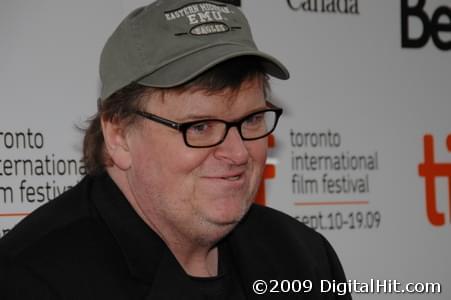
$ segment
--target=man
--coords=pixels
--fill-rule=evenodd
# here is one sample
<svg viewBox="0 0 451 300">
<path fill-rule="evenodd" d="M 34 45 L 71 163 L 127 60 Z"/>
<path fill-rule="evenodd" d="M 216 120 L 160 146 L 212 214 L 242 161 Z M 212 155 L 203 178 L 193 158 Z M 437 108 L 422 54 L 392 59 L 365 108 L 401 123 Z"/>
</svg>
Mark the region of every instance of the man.
<svg viewBox="0 0 451 300">
<path fill-rule="evenodd" d="M 282 111 L 268 101 L 269 87 L 267 74 L 283 79 L 289 78 L 288 72 L 280 62 L 255 48 L 246 19 L 238 8 L 215 1 L 161 0 L 132 12 L 119 26 L 108 40 L 101 55 L 100 70 L 102 89 L 97 112 L 86 131 L 84 143 L 84 160 L 89 173 L 76 187 L 34 212 L 0 241 L 0 299 L 261 299 L 265 298 L 336 299 L 338 295 L 320 291 L 320 280 L 345 281 L 344 274 L 335 253 L 324 238 L 295 220 L 279 212 L 252 204 L 265 165 L 268 136 L 275 128 Z M 290 291 L 278 285 L 283 279 L 292 282 Z"/>
</svg>

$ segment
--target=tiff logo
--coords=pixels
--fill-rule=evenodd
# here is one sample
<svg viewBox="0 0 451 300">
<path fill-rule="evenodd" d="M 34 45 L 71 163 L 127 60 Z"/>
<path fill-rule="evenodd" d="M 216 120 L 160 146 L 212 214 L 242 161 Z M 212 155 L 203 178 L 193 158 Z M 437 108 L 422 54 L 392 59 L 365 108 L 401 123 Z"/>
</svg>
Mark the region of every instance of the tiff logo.
<svg viewBox="0 0 451 300">
<path fill-rule="evenodd" d="M 437 206 L 438 200 L 436 196 L 436 187 L 435 182 L 437 177 L 444 177 L 448 179 L 448 213 L 451 218 L 451 163 L 439 163 L 435 162 L 434 153 L 434 143 L 433 136 L 428 134 L 424 136 L 423 143 L 424 141 L 424 162 L 419 165 L 419 175 L 425 178 L 426 206 L 427 215 L 430 223 L 436 226 L 441 226 L 445 224 L 445 213 L 438 211 Z M 447 136 L 446 142 L 447 150 L 451 153 L 451 134 Z"/>
<path fill-rule="evenodd" d="M 255 199 L 255 203 L 262 205 L 266 205 L 266 199 L 265 182 L 268 178 L 269 179 L 275 178 L 276 170 L 276 168 L 274 164 L 269 164 L 267 163 L 264 170 L 262 181 L 260 185 Z M 273 135 L 272 134 L 268 136 L 268 148 L 270 149 L 275 147 L 275 139 Z"/>
</svg>

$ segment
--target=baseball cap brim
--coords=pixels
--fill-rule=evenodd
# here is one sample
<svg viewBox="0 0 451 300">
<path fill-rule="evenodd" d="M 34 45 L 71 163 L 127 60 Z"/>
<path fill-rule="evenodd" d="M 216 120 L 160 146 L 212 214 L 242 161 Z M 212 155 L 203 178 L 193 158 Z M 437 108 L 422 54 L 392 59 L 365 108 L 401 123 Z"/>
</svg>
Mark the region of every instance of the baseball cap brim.
<svg viewBox="0 0 451 300">
<path fill-rule="evenodd" d="M 243 56 L 252 56 L 260 58 L 263 67 L 266 73 L 277 78 L 285 80 L 289 78 L 289 72 L 283 64 L 275 58 L 267 54 L 250 47 L 238 44 L 218 44 L 214 45 L 210 45 L 206 48 L 202 48 L 171 60 L 164 62 L 150 73 L 143 77 L 137 80 L 138 83 L 150 87 L 169 88 L 184 84 L 204 72 L 220 63 L 233 58 Z"/>
</svg>

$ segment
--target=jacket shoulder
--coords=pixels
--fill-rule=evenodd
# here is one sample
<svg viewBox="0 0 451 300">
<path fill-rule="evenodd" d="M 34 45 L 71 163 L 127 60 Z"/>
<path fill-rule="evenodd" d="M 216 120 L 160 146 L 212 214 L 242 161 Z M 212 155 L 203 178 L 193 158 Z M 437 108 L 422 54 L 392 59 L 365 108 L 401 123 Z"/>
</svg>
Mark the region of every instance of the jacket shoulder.
<svg viewBox="0 0 451 300">
<path fill-rule="evenodd" d="M 323 236 L 303 223 L 285 213 L 269 207 L 266 207 L 254 204 L 241 224 L 243 232 L 249 234 L 253 234 L 262 233 L 261 238 L 273 240 L 288 241 L 291 243 L 298 243 L 305 244 L 307 241 L 309 245 L 313 245 L 320 243 L 324 240 Z"/>
<path fill-rule="evenodd" d="M 267 274 L 268 277 L 278 278 L 304 278 L 335 279 L 339 281 L 345 281 L 344 272 L 335 251 L 324 236 L 289 215 L 271 208 L 253 205 L 247 215 L 232 233 L 230 239 L 233 244 L 233 248 L 240 264 L 247 265 L 255 271 L 247 271 L 249 277 Z"/>
<path fill-rule="evenodd" d="M 84 178 L 80 183 L 56 198 L 38 208 L 22 220 L 7 234 L 0 240 L 0 253 L 7 256 L 11 259 L 23 255 L 27 255 L 35 251 L 43 245 L 47 243 L 51 248 L 52 244 L 51 241 L 54 240 L 56 244 L 57 237 L 67 234 L 67 231 L 71 231 L 79 225 L 88 222 L 93 213 L 93 209 L 89 202 L 90 178 Z M 42 251 L 47 251 L 43 248 Z"/>
</svg>

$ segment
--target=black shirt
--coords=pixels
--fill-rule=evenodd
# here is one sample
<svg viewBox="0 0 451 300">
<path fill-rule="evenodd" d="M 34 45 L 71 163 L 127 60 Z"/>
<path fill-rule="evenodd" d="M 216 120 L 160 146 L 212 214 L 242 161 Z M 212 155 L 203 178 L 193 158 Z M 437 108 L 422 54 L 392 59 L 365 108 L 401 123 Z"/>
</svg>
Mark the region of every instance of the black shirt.
<svg viewBox="0 0 451 300">
<path fill-rule="evenodd" d="M 317 282 L 322 279 L 345 281 L 343 271 L 334 251 L 323 237 L 301 223 L 286 215 L 269 208 L 254 205 L 242 221 L 219 245 L 220 272 L 218 277 L 205 279 L 193 278 L 186 274 L 164 242 L 136 213 L 119 189 L 107 174 L 95 177 L 87 176 L 75 187 L 49 203 L 39 208 L 21 222 L 0 241 L 0 300 L 21 299 L 219 299 L 339 299 L 333 294 L 320 293 L 317 283 L 312 293 L 305 294 L 291 293 L 256 295 L 251 288 L 256 279 L 268 280 L 273 279 L 303 280 L 307 279 Z M 340 299 L 351 299 L 346 296 Z"/>
</svg>

